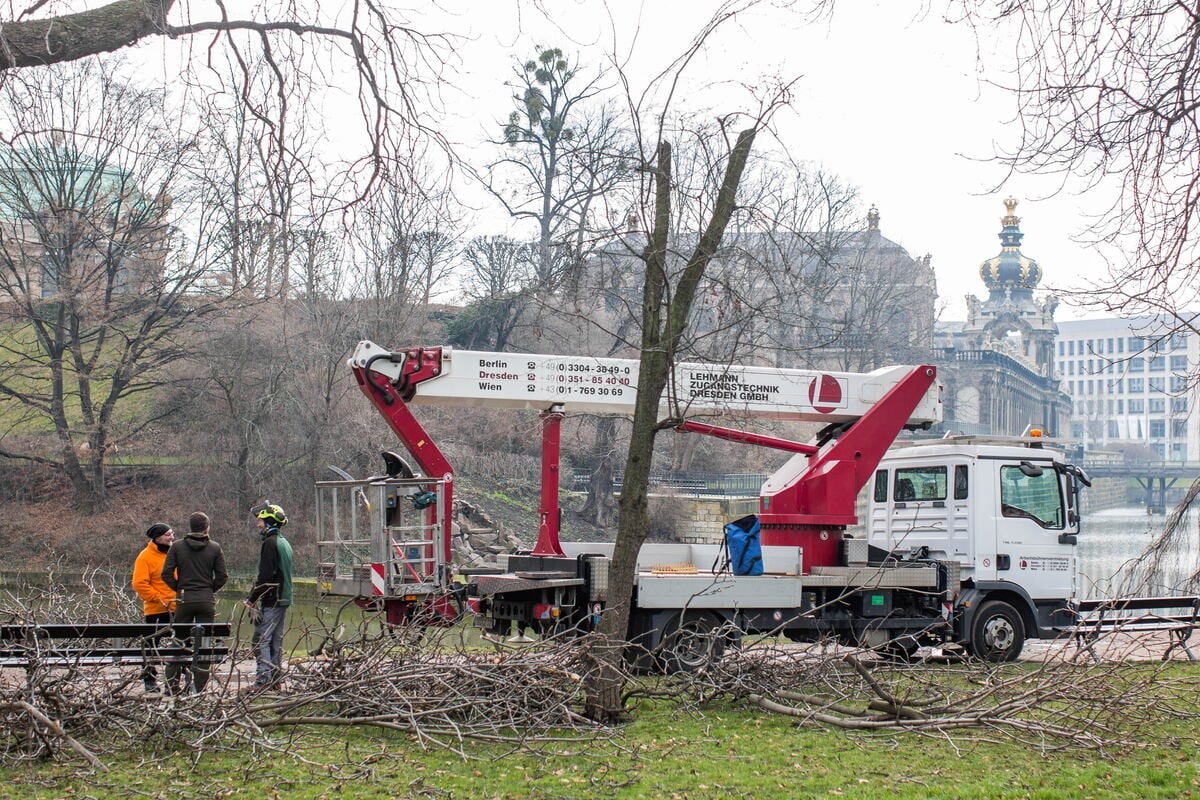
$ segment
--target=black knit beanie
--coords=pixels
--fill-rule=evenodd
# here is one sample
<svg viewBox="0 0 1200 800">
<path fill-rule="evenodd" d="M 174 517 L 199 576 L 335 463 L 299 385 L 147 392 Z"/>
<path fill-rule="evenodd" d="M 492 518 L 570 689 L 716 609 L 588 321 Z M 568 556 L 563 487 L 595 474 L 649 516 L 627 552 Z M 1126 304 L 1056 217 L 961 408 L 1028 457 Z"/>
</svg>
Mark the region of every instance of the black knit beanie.
<svg viewBox="0 0 1200 800">
<path fill-rule="evenodd" d="M 164 523 L 155 523 L 147 529 L 146 534 L 148 538 L 153 539 L 164 534 L 172 528 Z"/>
</svg>

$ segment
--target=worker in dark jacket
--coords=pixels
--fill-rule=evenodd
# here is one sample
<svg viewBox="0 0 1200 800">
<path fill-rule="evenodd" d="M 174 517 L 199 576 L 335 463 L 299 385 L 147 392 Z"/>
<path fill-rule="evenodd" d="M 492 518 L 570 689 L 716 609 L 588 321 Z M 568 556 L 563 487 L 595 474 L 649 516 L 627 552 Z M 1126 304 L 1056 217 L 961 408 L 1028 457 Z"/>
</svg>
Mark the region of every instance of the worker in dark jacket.
<svg viewBox="0 0 1200 800">
<path fill-rule="evenodd" d="M 208 516 L 201 512 L 194 512 L 189 519 L 189 532 L 183 539 L 172 544 L 165 558 L 161 577 L 168 586 L 178 593 L 174 620 L 176 624 L 188 624 L 196 622 L 214 622 L 216 617 L 215 593 L 225 585 L 228 577 L 223 552 L 219 544 L 211 539 L 209 533 L 210 522 Z M 192 676 L 191 692 L 201 692 L 209 680 L 208 665 L 196 664 Z M 182 669 L 180 665 L 170 665 L 167 671 L 168 687 L 178 690 L 177 679 Z"/>
<path fill-rule="evenodd" d="M 281 506 L 268 503 L 251 509 L 261 540 L 257 579 L 251 593 L 244 601 L 247 608 L 259 612 L 256 616 L 257 622 L 252 642 L 257 658 L 255 679 L 252 690 L 261 691 L 275 686 L 281 679 L 282 654 L 286 612 L 292 601 L 292 566 L 293 552 L 290 543 L 281 535 L 281 528 L 287 524 L 287 518 Z"/>
</svg>

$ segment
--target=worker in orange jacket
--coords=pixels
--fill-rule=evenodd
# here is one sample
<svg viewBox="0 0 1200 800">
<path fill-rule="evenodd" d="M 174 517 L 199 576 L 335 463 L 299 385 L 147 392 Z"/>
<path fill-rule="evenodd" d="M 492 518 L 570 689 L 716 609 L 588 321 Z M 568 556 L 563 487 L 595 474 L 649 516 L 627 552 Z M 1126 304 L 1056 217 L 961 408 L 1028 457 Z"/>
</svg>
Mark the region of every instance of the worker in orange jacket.
<svg viewBox="0 0 1200 800">
<path fill-rule="evenodd" d="M 145 622 L 169 626 L 175 608 L 176 594 L 162 579 L 161 574 L 166 556 L 175 537 L 170 526 L 164 523 L 155 523 L 145 532 L 149 540 L 136 559 L 133 570 L 132 581 L 133 589 L 142 600 Z M 145 692 L 156 692 L 158 688 L 155 667 L 148 661 L 143 667 L 141 675 Z"/>
</svg>

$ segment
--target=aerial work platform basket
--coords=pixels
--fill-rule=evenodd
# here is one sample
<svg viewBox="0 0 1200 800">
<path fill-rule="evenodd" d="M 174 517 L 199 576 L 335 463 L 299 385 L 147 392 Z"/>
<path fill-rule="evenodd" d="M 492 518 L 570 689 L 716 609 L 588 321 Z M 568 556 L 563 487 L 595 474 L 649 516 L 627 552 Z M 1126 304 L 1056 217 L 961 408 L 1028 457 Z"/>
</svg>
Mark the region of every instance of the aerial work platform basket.
<svg viewBox="0 0 1200 800">
<path fill-rule="evenodd" d="M 316 484 L 318 584 L 320 594 L 369 599 L 415 598 L 444 591 L 449 565 L 448 545 L 443 533 L 445 481 L 419 477 L 410 478 L 390 477 L 359 480 L 320 481 Z"/>
</svg>

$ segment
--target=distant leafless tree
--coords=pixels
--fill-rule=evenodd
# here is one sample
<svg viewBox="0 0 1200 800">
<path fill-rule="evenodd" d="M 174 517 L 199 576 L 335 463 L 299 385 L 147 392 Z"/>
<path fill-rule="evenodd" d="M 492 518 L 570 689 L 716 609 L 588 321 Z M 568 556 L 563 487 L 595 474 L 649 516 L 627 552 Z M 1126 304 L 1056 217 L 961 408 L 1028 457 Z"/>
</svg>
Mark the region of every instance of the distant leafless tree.
<svg viewBox="0 0 1200 800">
<path fill-rule="evenodd" d="M 226 299 L 204 260 L 181 248 L 180 226 L 203 230 L 194 213 L 198 197 L 186 179 L 199 154 L 194 139 L 164 127 L 163 94 L 134 88 L 97 63 L 89 62 L 11 76 L 3 83 L 0 109 L 12 134 L 0 146 L 0 190 L 6 215 L 0 243 L 0 306 L 9 319 L 0 352 L 0 402 L 53 429 L 56 443 L 49 449 L 34 442 L 18 449 L 0 443 L 0 455 L 52 465 L 66 473 L 83 508 L 99 508 L 105 505 L 106 453 L 153 422 L 156 413 L 139 400 L 173 380 L 168 368 L 187 354 L 196 321 L 224 307 Z"/>
<path fill-rule="evenodd" d="M 426 153 L 413 153 L 409 159 L 414 169 L 386 175 L 374 196 L 356 208 L 350 231 L 352 276 L 347 287 L 348 292 L 362 302 L 364 332 L 380 342 L 399 334 L 396 324 L 402 316 L 412 316 L 412 309 L 448 298 L 454 290 L 453 274 L 462 248 L 458 233 L 463 223 L 460 209 L 452 202 L 446 172 L 435 166 Z"/>
<path fill-rule="evenodd" d="M 214 463 L 227 475 L 233 491 L 221 500 L 229 501 L 221 513 L 242 513 L 269 491 L 278 472 L 294 455 L 298 445 L 290 432 L 296 420 L 289 391 L 289 378 L 294 374 L 286 354 L 285 315 L 280 301 L 242 310 L 216 322 L 195 354 L 202 391 L 187 405 L 185 425 L 197 444 L 190 449 L 209 463 Z"/>
<path fill-rule="evenodd" d="M 817 365 L 844 371 L 865 372 L 894 363 L 920 363 L 928 359 L 932 341 L 936 289 L 928 260 L 911 258 L 897 248 L 882 246 L 878 231 L 867 231 L 858 245 L 843 253 L 850 258 L 841 264 L 826 318 L 831 336 L 824 353 L 816 356 Z"/>
<path fill-rule="evenodd" d="M 277 298 L 288 293 L 292 279 L 301 280 L 300 292 L 310 290 L 312 265 L 292 264 L 293 257 L 303 259 L 312 255 L 314 228 L 322 228 L 332 203 L 312 201 L 313 196 L 329 195 L 311 139 L 314 131 L 306 126 L 292 133 L 288 149 L 280 151 L 280 142 L 271 135 L 271 122 L 246 104 L 230 101 L 229 93 L 215 93 L 202 99 L 200 110 L 203 120 L 199 145 L 205 153 L 199 164 L 200 179 L 207 194 L 203 208 L 207 223 L 213 230 L 206 256 L 215 269 L 219 283 L 248 301 Z M 228 90 L 262 97 L 261 104 L 277 106 L 285 101 L 271 88 L 267 65 L 259 61 L 248 74 L 249 65 L 226 65 L 222 77 Z"/>
<path fill-rule="evenodd" d="M 617 435 L 618 417 L 600 416 L 595 419 L 595 436 L 590 454 L 592 462 L 586 498 L 578 513 L 583 519 L 600 528 L 611 528 L 618 520 L 616 499 L 613 492 L 615 467 L 621 455 L 617 447 Z"/>
<path fill-rule="evenodd" d="M 598 99 L 601 89 L 599 75 L 586 79 L 560 48 L 545 48 L 514 69 L 515 109 L 504 124 L 501 138 L 494 143 L 502 147 L 502 157 L 489 166 L 485 184 L 515 220 L 532 222 L 537 229 L 535 272 L 538 295 L 548 295 L 565 283 L 577 287 L 579 272 L 594 239 L 598 217 L 607 226 L 611 214 L 608 205 L 620 194 L 614 190 L 629 177 L 631 161 L 627 134 L 618 123 L 615 110 Z"/>
<path fill-rule="evenodd" d="M 502 351 L 529 309 L 528 297 L 536 285 L 536 246 L 503 236 L 484 236 L 471 240 L 463 251 L 464 268 L 462 273 L 463 293 L 469 304 L 451 327 L 451 340 L 461 346 Z"/>
<path fill-rule="evenodd" d="M 317 227 L 298 227 L 293 227 L 289 284 L 292 296 L 309 302 L 340 297 L 344 286 L 346 269 L 343 241 L 331 232 Z"/>
<path fill-rule="evenodd" d="M 831 337 L 824 322 L 829 317 L 830 300 L 840 279 L 838 258 L 852 242 L 862 223 L 857 191 L 836 176 L 803 163 L 778 162 L 765 157 L 753 164 L 744 186 L 747 214 L 734 220 L 734 227 L 727 239 L 727 267 L 721 270 L 724 319 L 737 338 L 725 346 L 768 354 L 776 366 L 791 367 L 804 362 L 815 348 L 826 345 Z"/>
</svg>

